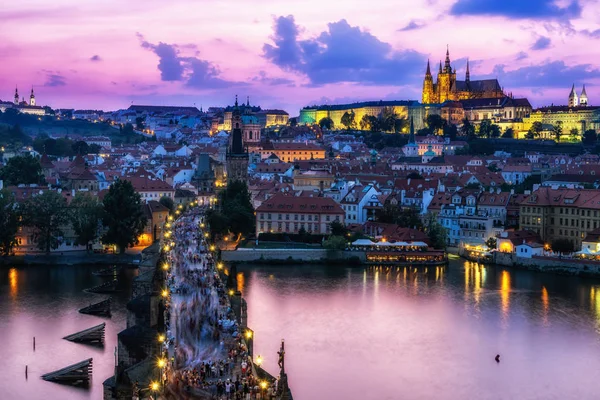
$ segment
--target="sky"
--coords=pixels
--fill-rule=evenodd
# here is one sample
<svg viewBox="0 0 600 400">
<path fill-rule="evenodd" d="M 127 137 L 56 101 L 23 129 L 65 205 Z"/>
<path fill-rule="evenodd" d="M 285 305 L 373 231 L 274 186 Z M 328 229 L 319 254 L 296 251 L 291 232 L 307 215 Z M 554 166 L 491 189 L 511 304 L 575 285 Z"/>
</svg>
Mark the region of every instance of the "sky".
<svg viewBox="0 0 600 400">
<path fill-rule="evenodd" d="M 0 100 L 12 101 L 16 85 L 25 98 L 34 87 L 38 104 L 57 108 L 98 109 L 111 110 L 127 108 L 130 104 L 220 106 L 232 104 L 235 96 L 266 108 L 281 108 L 295 116 L 303 106 L 370 100 L 420 100 L 423 78 L 428 58 L 435 67 L 444 58 L 447 46 L 459 80 L 464 78 L 467 58 L 470 66 L 471 79 L 498 78 L 505 90 L 517 97 L 527 97 L 534 106 L 566 103 L 573 83 L 579 92 L 585 83 L 590 105 L 600 104 L 600 0 L 379 0 L 374 2 L 359 0 L 108 0 L 27 0 L 19 2 L 5 2 L 0 10 Z"/>
</svg>

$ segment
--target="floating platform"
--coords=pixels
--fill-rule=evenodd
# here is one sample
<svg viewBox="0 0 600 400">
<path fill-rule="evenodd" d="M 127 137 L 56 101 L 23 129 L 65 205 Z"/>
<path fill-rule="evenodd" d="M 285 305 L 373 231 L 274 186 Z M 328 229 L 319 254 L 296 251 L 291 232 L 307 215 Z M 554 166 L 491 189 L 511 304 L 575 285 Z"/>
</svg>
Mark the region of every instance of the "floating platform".
<svg viewBox="0 0 600 400">
<path fill-rule="evenodd" d="M 50 373 L 41 376 L 44 380 L 53 382 L 73 384 L 88 383 L 91 378 L 92 372 L 92 364 L 93 358 L 88 359 L 80 362 Z"/>
<path fill-rule="evenodd" d="M 97 276 L 105 277 L 109 277 L 117 275 L 121 270 L 121 267 L 117 266 L 113 266 L 111 267 L 104 268 L 102 269 L 91 273 L 94 275 Z"/>
<path fill-rule="evenodd" d="M 99 316 L 104 317 L 111 317 L 111 298 L 109 298 L 94 304 L 90 304 L 89 306 L 84 307 L 79 310 L 80 313 Z"/>
<path fill-rule="evenodd" d="M 110 293 L 119 292 L 118 286 L 118 282 L 115 278 L 115 280 L 109 281 L 97 286 L 91 288 L 85 289 L 84 290 L 85 292 L 92 293 Z"/>
<path fill-rule="evenodd" d="M 103 323 L 90 328 L 89 328 L 67 336 L 62 338 L 73 342 L 86 343 L 90 343 L 103 344 L 105 336 L 105 323 Z"/>
</svg>

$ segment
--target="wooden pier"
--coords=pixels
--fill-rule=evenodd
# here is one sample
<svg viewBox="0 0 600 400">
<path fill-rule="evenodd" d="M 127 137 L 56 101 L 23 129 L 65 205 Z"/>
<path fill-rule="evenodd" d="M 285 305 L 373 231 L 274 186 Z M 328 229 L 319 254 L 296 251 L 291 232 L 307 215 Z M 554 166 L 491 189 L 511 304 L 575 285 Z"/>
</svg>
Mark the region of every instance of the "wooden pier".
<svg viewBox="0 0 600 400">
<path fill-rule="evenodd" d="M 86 329 L 70 335 L 64 337 L 63 339 L 68 340 L 73 342 L 86 343 L 94 343 L 103 344 L 105 335 L 105 323 L 103 323 L 87 329 Z"/>
<path fill-rule="evenodd" d="M 91 288 L 85 289 L 84 290 L 85 292 L 94 293 L 110 293 L 119 292 L 118 286 L 118 282 L 115 278 L 115 280 L 109 281 L 97 286 Z"/>
<path fill-rule="evenodd" d="M 44 380 L 53 382 L 73 384 L 84 383 L 88 383 L 91 378 L 92 372 L 92 358 L 80 362 L 50 373 L 41 376 Z"/>
<path fill-rule="evenodd" d="M 88 306 L 84 307 L 79 310 L 80 313 L 99 316 L 106 317 L 111 317 L 111 298 L 109 298 L 104 300 L 97 303 L 91 304 Z"/>
</svg>

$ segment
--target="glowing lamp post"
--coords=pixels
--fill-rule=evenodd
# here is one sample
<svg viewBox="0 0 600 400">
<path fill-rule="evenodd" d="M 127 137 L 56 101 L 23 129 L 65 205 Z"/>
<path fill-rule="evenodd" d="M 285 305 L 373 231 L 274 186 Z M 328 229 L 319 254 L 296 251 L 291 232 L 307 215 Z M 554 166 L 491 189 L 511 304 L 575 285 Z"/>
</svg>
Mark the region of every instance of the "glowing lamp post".
<svg viewBox="0 0 600 400">
<path fill-rule="evenodd" d="M 163 289 L 161 293 L 161 295 L 163 298 L 167 298 L 169 294 L 168 290 L 167 289 Z"/>
<path fill-rule="evenodd" d="M 259 354 L 256 359 L 256 362 L 255 362 L 257 366 L 258 367 L 260 368 L 262 364 L 263 360 L 263 359 Z"/>
</svg>

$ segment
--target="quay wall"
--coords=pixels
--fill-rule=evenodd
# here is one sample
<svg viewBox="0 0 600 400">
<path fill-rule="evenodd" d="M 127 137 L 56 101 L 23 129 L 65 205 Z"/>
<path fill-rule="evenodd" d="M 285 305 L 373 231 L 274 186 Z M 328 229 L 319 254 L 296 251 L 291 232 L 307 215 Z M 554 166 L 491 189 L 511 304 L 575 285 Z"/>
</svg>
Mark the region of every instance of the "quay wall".
<svg viewBox="0 0 600 400">
<path fill-rule="evenodd" d="M 77 254 L 69 253 L 62 254 L 12 256 L 4 257 L 0 257 L 0 266 L 3 265 L 90 265 L 133 264 L 135 260 L 139 260 L 141 256 L 132 254 L 97 254 L 81 252 Z"/>
<path fill-rule="evenodd" d="M 510 253 L 494 252 L 492 261 L 496 264 L 506 266 L 514 267 L 543 272 L 558 273 L 558 274 L 600 276 L 600 262 L 596 262 L 589 260 L 579 260 L 564 258 L 542 257 L 524 258 L 518 257 L 514 254 Z"/>
<path fill-rule="evenodd" d="M 249 262 L 272 261 L 283 261 L 288 262 L 292 261 L 303 262 L 316 262 L 341 261 L 356 257 L 360 262 L 364 262 L 366 258 L 365 252 L 357 251 L 335 251 L 323 249 L 240 249 L 233 251 L 221 251 L 221 259 L 226 262 Z"/>
</svg>

